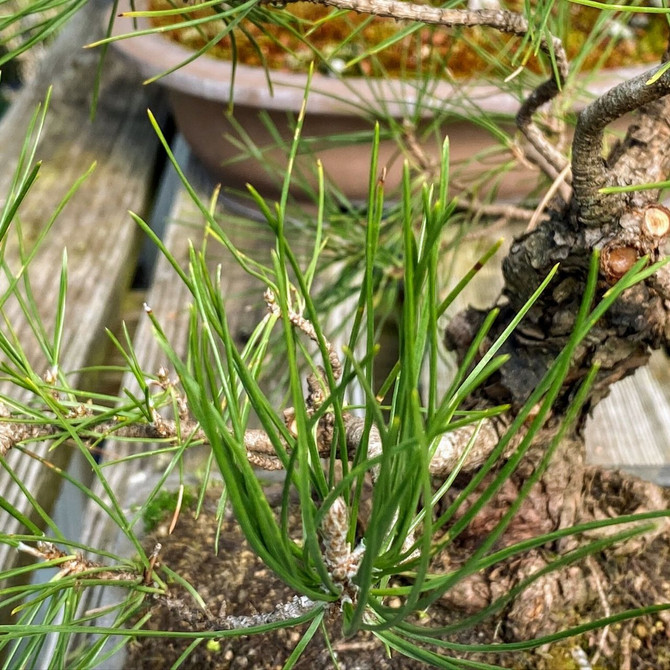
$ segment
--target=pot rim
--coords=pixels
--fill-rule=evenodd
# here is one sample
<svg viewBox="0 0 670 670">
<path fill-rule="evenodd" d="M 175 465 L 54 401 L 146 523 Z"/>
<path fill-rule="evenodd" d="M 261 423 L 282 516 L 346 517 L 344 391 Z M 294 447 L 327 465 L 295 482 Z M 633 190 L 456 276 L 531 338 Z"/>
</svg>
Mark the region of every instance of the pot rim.
<svg viewBox="0 0 670 670">
<path fill-rule="evenodd" d="M 367 77 L 331 77 L 314 71 L 305 108 L 312 114 L 339 114 L 364 116 L 376 112 L 397 118 L 419 115 L 423 118 L 434 117 L 436 110 L 461 118 L 471 118 L 478 113 L 515 116 L 522 102 L 510 93 L 502 92 L 495 85 L 472 82 L 451 83 L 443 80 L 436 80 L 427 86 L 425 81 L 395 80 Z M 170 90 L 222 103 L 230 102 L 255 108 L 299 112 L 305 97 L 306 74 L 264 69 L 259 66 L 237 65 L 234 86 L 230 87 L 234 69 L 230 62 L 204 55 L 155 80 Z M 116 16 L 111 36 L 118 38 L 112 45 L 137 64 L 143 78 L 152 79 L 188 60 L 194 54 L 191 50 L 157 33 L 132 36 L 132 30 L 149 28 L 148 18 Z M 590 97 L 599 96 L 613 86 L 650 69 L 648 65 L 614 69 L 583 76 L 586 80 L 586 95 L 575 103 L 574 109 L 583 108 Z M 132 10 L 130 0 L 120 0 L 116 12 L 121 14 Z M 147 0 L 134 0 L 135 10 L 146 8 Z"/>
</svg>

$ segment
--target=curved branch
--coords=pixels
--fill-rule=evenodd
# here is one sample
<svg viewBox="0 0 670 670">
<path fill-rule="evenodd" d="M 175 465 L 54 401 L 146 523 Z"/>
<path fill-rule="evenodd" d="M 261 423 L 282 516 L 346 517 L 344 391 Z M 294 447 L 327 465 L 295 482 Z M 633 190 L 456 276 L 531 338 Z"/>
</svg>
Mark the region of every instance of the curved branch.
<svg viewBox="0 0 670 670">
<path fill-rule="evenodd" d="M 551 78 L 535 89 L 522 105 L 517 114 L 516 119 L 517 126 L 529 142 L 546 162 L 540 166 L 547 175 L 554 180 L 558 179 L 568 164 L 567 158 L 549 142 L 532 118 L 533 114 L 542 106 L 558 95 L 561 86 L 567 77 L 567 62 L 565 72 L 559 70 L 560 80 Z M 564 181 L 569 183 L 569 176 L 565 175 Z"/>
<path fill-rule="evenodd" d="M 621 195 L 604 196 L 599 190 L 605 186 L 616 184 L 620 178 L 625 185 L 626 175 L 620 175 L 609 167 L 602 155 L 604 130 L 610 123 L 626 114 L 641 108 L 670 93 L 670 70 L 652 84 L 646 83 L 664 66 L 660 66 L 650 71 L 616 86 L 589 105 L 579 114 L 572 146 L 572 161 L 573 183 L 577 215 L 580 221 L 587 226 L 599 226 L 618 217 L 625 206 L 625 197 Z"/>
</svg>

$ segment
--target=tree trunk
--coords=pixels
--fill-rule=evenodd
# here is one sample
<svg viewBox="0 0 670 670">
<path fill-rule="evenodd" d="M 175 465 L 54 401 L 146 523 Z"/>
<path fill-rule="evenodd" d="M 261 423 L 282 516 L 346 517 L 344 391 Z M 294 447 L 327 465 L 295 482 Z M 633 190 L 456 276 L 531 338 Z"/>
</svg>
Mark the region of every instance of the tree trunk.
<svg viewBox="0 0 670 670">
<path fill-rule="evenodd" d="M 660 487 L 627 474 L 584 465 L 584 442 L 578 436 L 561 442 L 547 470 L 532 489 L 495 548 L 499 549 L 540 535 L 578 524 L 667 508 L 670 496 Z M 621 542 L 558 571 L 552 571 L 532 583 L 504 608 L 499 636 L 506 641 L 526 640 L 567 628 L 567 615 L 577 616 L 595 611 L 598 617 L 611 613 L 602 607 L 603 594 L 613 602 L 621 601 L 616 582 L 621 580 L 620 569 L 632 557 L 642 558 L 645 552 L 659 541 L 667 547 L 669 523 L 661 518 L 654 529 Z M 465 579 L 443 596 L 442 605 L 472 614 L 506 596 L 511 590 L 555 558 L 630 527 L 615 525 L 575 536 L 571 535 L 528 552 Z M 498 522 L 517 498 L 521 487 L 542 458 L 544 441 L 550 437 L 545 433 L 514 474 L 486 507 L 475 518 L 449 548 L 449 569 L 453 570 L 466 560 Z M 667 598 L 665 577 L 650 578 L 644 595 L 662 594 L 664 603 Z M 658 554 L 651 554 L 652 564 Z M 653 597 L 644 604 L 653 604 Z M 467 509 L 467 502 L 459 513 Z"/>
<path fill-rule="evenodd" d="M 670 172 L 670 98 L 661 98 L 640 109 L 625 140 L 614 147 L 606 161 L 596 140 L 583 170 L 584 146 L 573 148 L 574 194 L 570 202 L 558 202 L 547 220 L 515 241 L 502 267 L 505 284 L 497 330 L 489 335 L 492 342 L 558 261 L 561 265 L 554 279 L 504 346 L 510 360 L 471 400 L 472 406 L 480 408 L 506 403 L 519 410 L 570 337 L 585 287 L 589 260 L 594 249 L 600 250 L 599 298 L 643 255 L 657 261 L 670 226 L 667 210 L 655 204 L 658 192 L 647 191 L 604 196 L 598 189 L 608 185 L 640 184 L 664 180 Z M 585 466 L 582 430 L 588 412 L 609 392 L 610 386 L 646 363 L 652 349 L 669 346 L 670 275 L 665 265 L 656 275 L 624 292 L 578 350 L 547 426 L 511 478 L 450 549 L 451 566 L 461 550 L 465 557 L 500 520 L 539 461 L 578 386 L 595 362 L 601 367 L 571 436 L 560 444 L 550 464 L 499 541 L 497 548 L 579 523 L 668 507 L 668 496 L 662 488 L 623 473 Z M 629 556 L 641 561 L 649 547 L 668 546 L 668 522 L 662 518 L 652 531 L 617 544 L 581 562 L 532 582 L 507 608 L 502 634 L 506 640 L 528 639 L 566 626 L 566 613 L 589 609 L 596 603 L 606 603 L 622 582 L 616 557 Z M 598 536 L 623 531 L 623 526 L 612 526 L 589 535 L 571 536 L 472 577 L 446 596 L 449 605 L 471 612 L 490 604 L 560 553 L 573 550 Z M 486 313 L 471 308 L 454 319 L 447 330 L 447 346 L 463 356 Z M 646 580 L 644 601 L 659 597 L 667 602 L 667 589 L 659 573 Z"/>
</svg>

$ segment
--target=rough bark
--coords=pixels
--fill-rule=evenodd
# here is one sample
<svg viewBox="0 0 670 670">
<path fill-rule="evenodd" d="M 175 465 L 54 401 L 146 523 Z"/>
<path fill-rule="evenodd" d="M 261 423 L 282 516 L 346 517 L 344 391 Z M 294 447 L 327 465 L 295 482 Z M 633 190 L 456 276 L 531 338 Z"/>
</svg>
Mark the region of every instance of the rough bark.
<svg viewBox="0 0 670 670">
<path fill-rule="evenodd" d="M 600 296 L 642 256 L 648 255 L 650 262 L 660 258 L 668 230 L 651 230 L 648 224 L 650 210 L 664 212 L 663 208 L 653 206 L 659 192 L 650 190 L 611 195 L 598 194 L 600 206 L 595 209 L 588 200 L 595 191 L 591 189 L 580 199 L 581 188 L 575 173 L 575 195 L 572 202 L 553 209 L 549 218 L 515 241 L 503 265 L 505 285 L 501 305 L 500 330 L 528 299 L 555 264 L 561 263 L 557 275 L 507 344 L 506 351 L 512 358 L 492 383 L 484 389 L 477 403 L 512 402 L 516 407 L 527 398 L 569 337 L 583 292 L 590 257 L 594 248 L 601 251 Z M 569 386 L 573 388 L 592 363 L 598 361 L 602 369 L 592 397 L 592 404 L 606 395 L 611 384 L 629 374 L 646 362 L 651 350 L 668 344 L 668 270 L 662 269 L 655 277 L 627 291 L 595 328 L 576 356 Z M 644 107 L 636 117 L 625 140 L 613 149 L 608 159 L 601 158 L 603 179 L 597 185 L 628 185 L 659 181 L 670 174 L 670 98 L 663 98 Z M 454 319 L 447 332 L 447 345 L 458 352 L 466 351 L 485 312 L 470 311 Z M 588 211 L 588 226 L 584 218 L 584 211 Z"/>
<path fill-rule="evenodd" d="M 619 516 L 668 508 L 670 496 L 660 487 L 623 473 L 584 465 L 584 444 L 577 436 L 561 444 L 547 471 L 533 488 L 495 549 L 499 549 L 559 529 L 594 520 L 613 519 Z M 593 609 L 612 588 L 612 576 L 607 561 L 624 562 L 644 554 L 658 537 L 666 543 L 670 524 L 664 519 L 657 522 L 655 528 L 558 571 L 552 571 L 533 582 L 505 607 L 501 637 L 507 641 L 523 640 L 551 633 L 566 627 L 566 616 Z M 504 563 L 466 578 L 442 597 L 442 605 L 473 614 L 506 595 L 535 572 L 544 568 L 557 556 L 575 550 L 586 542 L 603 539 L 623 530 L 623 526 L 615 525 L 578 536 L 570 536 L 519 555 Z M 540 460 L 548 437 L 545 433 L 512 478 L 508 480 L 490 504 L 484 509 L 449 548 L 448 568 L 452 570 L 465 560 L 499 521 L 516 499 L 523 484 Z"/>
<path fill-rule="evenodd" d="M 601 250 L 599 297 L 645 254 L 652 261 L 661 258 L 669 221 L 666 209 L 657 205 L 658 191 L 648 190 L 610 195 L 600 193 L 602 186 L 641 184 L 667 179 L 670 172 L 670 97 L 655 99 L 670 90 L 667 78 L 652 86 L 644 86 L 649 74 L 598 100 L 580 116 L 573 152 L 573 201 L 557 205 L 548 219 L 515 241 L 503 265 L 505 287 L 500 303 L 499 329 L 489 336 L 495 338 L 557 262 L 561 264 L 555 278 L 504 347 L 511 359 L 470 402 L 478 408 L 506 402 L 517 408 L 528 398 L 570 336 L 585 286 L 589 260 L 594 249 Z M 609 392 L 611 385 L 646 363 L 652 349 L 669 346 L 670 275 L 665 267 L 655 276 L 625 292 L 578 349 L 549 424 L 514 475 L 452 547 L 451 568 L 460 551 L 470 552 L 501 518 L 540 459 L 555 426 L 591 365 L 596 362 L 602 366 L 572 436 L 561 444 L 551 464 L 539 480 L 500 541 L 501 546 L 577 523 L 668 507 L 668 495 L 660 487 L 625 474 L 585 466 L 581 428 L 590 409 Z M 545 576 L 534 582 L 507 607 L 503 637 L 509 640 L 532 637 L 565 626 L 565 614 L 604 599 L 615 584 L 607 562 L 620 555 L 641 557 L 658 535 L 667 543 L 669 526 L 664 520 L 651 532 L 616 545 L 593 559 Z M 550 556 L 573 549 L 598 534 L 587 537 L 571 537 L 470 578 L 445 596 L 449 605 L 471 612 L 482 608 L 546 565 Z M 470 309 L 453 320 L 446 333 L 447 345 L 461 355 L 466 351 L 486 312 Z M 602 131 L 609 122 L 643 104 L 632 121 L 626 139 L 612 149 L 607 158 L 602 156 Z"/>
</svg>

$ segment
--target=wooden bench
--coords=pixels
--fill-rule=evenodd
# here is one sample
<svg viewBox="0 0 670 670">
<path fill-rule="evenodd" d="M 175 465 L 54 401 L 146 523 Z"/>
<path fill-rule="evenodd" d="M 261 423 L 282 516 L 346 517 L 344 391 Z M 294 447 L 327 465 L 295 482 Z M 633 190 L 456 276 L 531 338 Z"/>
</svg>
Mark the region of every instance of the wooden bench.
<svg viewBox="0 0 670 670">
<path fill-rule="evenodd" d="M 144 110 L 150 106 L 160 119 L 166 108 L 159 86 L 143 87 L 129 65 L 110 52 L 106 62 L 96 119 L 89 121 L 90 98 L 96 74 L 98 53 L 79 49 L 92 40 L 101 22 L 99 3 L 89 3 L 53 45 L 36 78 L 20 94 L 0 124 L 0 143 L 8 161 L 19 155 L 28 118 L 53 83 L 52 103 L 38 155 L 43 161 L 41 176 L 20 212 L 24 239 L 38 232 L 72 183 L 96 161 L 97 167 L 63 211 L 30 270 L 32 287 L 46 324 L 53 320 L 63 248 L 68 249 L 69 285 L 62 368 L 72 372 L 104 360 L 109 344 L 103 328 L 118 325 L 122 303 L 137 269 L 141 243 L 137 228 L 126 210 L 150 217 L 152 205 L 171 195 L 163 241 L 175 256 L 186 265 L 189 239 L 197 245 L 203 234 L 203 219 L 166 165 Z M 589 428 L 590 460 L 634 470 L 652 478 L 665 478 L 670 461 L 670 384 L 665 376 L 666 358 L 658 355 L 654 365 L 620 384 L 610 398 L 599 406 Z M 64 486 L 57 473 L 17 450 L 9 453 L 5 464 L 45 510 L 51 512 L 72 539 L 113 551 L 124 551 L 117 528 L 71 486 Z M 184 346 L 189 295 L 165 259 L 158 257 L 146 299 L 177 349 Z M 225 264 L 226 296 L 233 318 L 232 331 L 242 340 L 262 315 L 261 292 L 233 262 Z M 158 478 L 149 458 L 109 468 L 109 483 L 129 511 Z M 156 371 L 165 361 L 154 339 L 147 319 L 140 314 L 133 347 L 145 370 Z M 230 216 L 232 240 L 263 253 L 273 244 L 266 228 L 250 221 L 236 228 Z M 0 469 L 0 496 L 15 509 L 36 519 L 31 503 L 4 467 Z M 40 369 L 41 353 L 16 305 L 4 308 L 31 360 Z M 31 445 L 31 450 L 86 479 L 87 473 L 80 459 L 69 461 L 75 451 L 63 445 L 51 453 L 45 445 Z M 466 297 L 485 304 L 496 296 L 499 289 L 497 268 L 491 266 Z M 180 153 L 203 198 L 208 198 L 212 187 L 185 150 Z M 5 511 L 0 510 L 0 527 L 4 533 L 22 533 L 26 530 Z M 19 559 L 17 551 L 0 544 L 0 566 L 7 569 Z M 479 251 L 474 247 L 461 253 L 462 268 L 468 268 Z M 7 192 L 12 171 L 8 163 L 0 177 L 0 193 Z M 17 243 L 9 243 L 7 263 L 14 266 L 18 261 Z M 95 380 L 75 372 L 71 382 L 92 385 Z M 114 452 L 115 459 L 129 452 L 131 447 L 118 446 Z M 132 378 L 126 377 L 120 385 L 132 388 Z M 1 393 L 11 395 L 17 391 L 4 385 Z M 103 495 L 100 485 L 93 482 L 94 492 Z"/>
<path fill-rule="evenodd" d="M 104 329 L 119 320 L 120 307 L 136 269 L 140 239 L 136 225 L 128 216 L 129 208 L 146 216 L 150 206 L 160 157 L 158 143 L 145 118 L 148 106 L 165 118 L 165 106 L 160 88 L 141 89 L 138 78 L 128 70 L 127 64 L 110 54 L 103 79 L 95 121 L 89 119 L 91 96 L 100 54 L 80 49 L 98 32 L 101 21 L 100 4 L 91 2 L 52 45 L 35 78 L 21 91 L 0 123 L 0 143 L 5 161 L 0 178 L 0 193 L 7 193 L 31 116 L 53 86 L 49 111 L 37 155 L 43 161 L 38 179 L 19 212 L 23 244 L 32 245 L 70 187 L 96 162 L 95 169 L 64 208 L 30 268 L 29 275 L 37 305 L 47 328 L 54 322 L 63 252 L 67 248 L 69 281 L 67 313 L 63 338 L 62 369 L 73 372 L 72 383 L 91 384 L 94 380 L 76 371 L 103 361 L 108 344 Z M 10 452 L 0 472 L 0 494 L 9 505 L 32 518 L 37 518 L 27 497 L 14 482 L 9 469 L 48 513 L 61 490 L 62 477 L 17 450 Z M 46 372 L 46 362 L 16 302 L 6 304 L 5 315 L 12 324 L 33 366 Z M 48 452 L 49 444 L 31 445 L 31 450 L 48 458 L 59 468 L 67 468 L 73 451 L 67 447 Z M 16 226 L 7 242 L 6 262 L 16 270 L 20 261 Z M 0 511 L 0 527 L 4 533 L 26 533 L 26 529 L 5 511 Z M 9 569 L 20 557 L 9 545 L 0 545 L 0 565 Z M 3 384 L 2 394 L 14 395 L 18 391 Z M 80 527 L 81 518 L 72 527 Z"/>
</svg>

